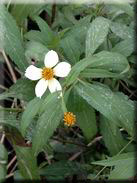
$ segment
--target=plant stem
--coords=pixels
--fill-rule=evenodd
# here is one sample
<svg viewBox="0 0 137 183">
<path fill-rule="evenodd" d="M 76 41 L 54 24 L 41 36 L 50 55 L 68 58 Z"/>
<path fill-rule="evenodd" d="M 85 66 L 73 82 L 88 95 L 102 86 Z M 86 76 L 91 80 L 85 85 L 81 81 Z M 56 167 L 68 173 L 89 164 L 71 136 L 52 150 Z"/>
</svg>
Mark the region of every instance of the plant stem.
<svg viewBox="0 0 137 183">
<path fill-rule="evenodd" d="M 5 51 L 3 50 L 2 49 L 2 54 L 4 58 L 8 68 L 12 77 L 14 83 L 16 83 L 17 79 L 12 67 L 8 58 L 6 55 Z"/>
</svg>

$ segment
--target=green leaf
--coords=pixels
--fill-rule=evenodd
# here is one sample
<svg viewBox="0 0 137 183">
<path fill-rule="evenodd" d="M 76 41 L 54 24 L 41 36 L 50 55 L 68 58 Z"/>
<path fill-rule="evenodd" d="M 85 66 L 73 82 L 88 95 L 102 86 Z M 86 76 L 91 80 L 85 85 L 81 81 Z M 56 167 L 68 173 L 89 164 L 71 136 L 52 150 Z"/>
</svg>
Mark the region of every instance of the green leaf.
<svg viewBox="0 0 137 183">
<path fill-rule="evenodd" d="M 63 10 L 64 17 L 66 18 L 71 22 L 73 23 L 71 24 L 76 24 L 77 22 L 77 21 L 74 16 L 75 16 L 73 10 L 72 11 L 72 6 L 64 6 L 62 10 Z"/>
<path fill-rule="evenodd" d="M 104 116 L 101 116 L 100 123 L 100 129 L 102 136 L 103 134 L 103 139 L 105 143 L 105 144 L 109 151 L 112 156 L 115 155 L 120 152 L 120 151 L 126 144 L 126 142 L 123 137 L 119 129 L 114 122 L 113 124 L 112 121 L 107 120 Z"/>
<path fill-rule="evenodd" d="M 125 56 L 127 57 L 131 55 L 133 53 L 134 49 L 134 40 L 130 38 L 126 39 L 125 40 L 120 42 L 113 47 L 111 51 L 120 53 Z"/>
<path fill-rule="evenodd" d="M 88 28 L 89 28 L 90 24 L 90 22 L 91 16 L 87 16 L 83 18 L 82 18 L 73 26 L 72 26 L 70 30 L 66 33 L 67 37 L 72 37 L 78 41 L 79 42 L 85 45 L 86 44 L 84 44 Z"/>
<path fill-rule="evenodd" d="M 96 119 L 95 110 L 87 103 L 86 102 L 83 98 L 78 95 L 77 94 L 75 90 L 70 94 L 67 106 L 68 110 L 73 112 L 76 116 L 76 122 L 79 126 L 83 133 L 85 137 L 88 142 L 96 135 L 97 131 Z"/>
<path fill-rule="evenodd" d="M 38 25 L 41 31 L 41 32 L 45 37 L 44 41 L 45 39 L 45 43 L 48 43 L 53 39 L 54 35 L 54 34 L 46 22 L 47 21 L 45 21 L 41 18 L 37 16 L 35 17 L 34 18 L 34 19 Z"/>
<path fill-rule="evenodd" d="M 117 3 L 113 4 L 113 6 L 118 8 L 118 9 L 122 10 L 127 14 L 133 18 L 134 16 L 134 12 L 133 7 L 127 2 L 123 2 L 125 3 Z"/>
<path fill-rule="evenodd" d="M 104 69 L 113 72 L 117 72 L 121 74 L 121 75 L 129 70 L 129 65 L 127 59 L 122 55 L 118 53 L 116 53 L 105 51 L 104 51 L 99 52 L 99 53 L 81 60 L 73 66 L 67 78 L 66 77 L 65 85 L 68 86 L 74 82 L 82 71 L 87 67 L 93 68 Z"/>
<path fill-rule="evenodd" d="M 22 147 L 14 146 L 14 150 L 15 150 L 17 156 L 18 164 L 20 171 L 21 175 L 25 178 L 23 179 L 32 180 L 39 180 L 40 178 L 38 170 L 36 157 L 34 155 L 31 148 L 25 147 L 26 148 Z"/>
<path fill-rule="evenodd" d="M 122 162 L 115 166 L 114 171 L 113 169 L 110 173 L 109 179 L 111 180 L 115 180 L 113 179 L 118 180 L 127 180 L 134 177 L 136 175 L 135 168 L 135 158 L 132 158 L 129 154 L 130 158 L 127 160 L 123 160 Z"/>
<path fill-rule="evenodd" d="M 86 56 L 89 56 L 93 54 L 96 50 L 104 41 L 108 33 L 109 29 L 109 25 L 110 23 L 108 19 L 101 17 L 97 17 L 90 25 L 89 29 L 87 33 L 86 42 Z"/>
<path fill-rule="evenodd" d="M 84 110 L 82 112 L 76 113 L 77 115 L 77 121 L 80 127 L 83 132 L 83 133 L 86 138 L 88 142 L 95 136 L 97 132 L 96 119 L 95 110 L 88 105 L 89 104 L 84 103 Z"/>
<path fill-rule="evenodd" d="M 5 98 L 11 97 L 16 98 L 27 101 L 32 100 L 35 96 L 35 91 L 34 86 L 35 88 L 35 82 L 24 78 L 20 78 L 22 79 L 17 80 L 17 82 L 9 88 L 9 90 L 5 92 L 0 95 L 0 100 L 7 99 Z"/>
<path fill-rule="evenodd" d="M 28 103 L 24 112 L 22 116 L 21 125 L 21 131 L 24 136 L 25 134 L 27 129 L 30 124 L 35 116 L 38 112 L 40 108 L 42 103 L 42 99 L 35 97 L 37 98 L 35 98 Z"/>
<path fill-rule="evenodd" d="M 31 41 L 39 42 L 40 43 L 46 45 L 47 39 L 46 39 L 44 34 L 43 33 L 39 31 L 32 30 L 28 32 L 24 35 L 25 38 Z"/>
<path fill-rule="evenodd" d="M 26 45 L 26 49 L 25 53 L 26 57 L 31 64 L 31 60 L 34 59 L 36 62 L 39 61 L 43 62 L 44 65 L 44 60 L 45 54 L 49 51 L 47 47 L 45 47 L 42 43 L 34 41 L 29 41 L 29 43 L 28 41 Z"/>
<path fill-rule="evenodd" d="M 19 25 L 22 25 L 25 19 L 29 16 L 40 10 L 43 5 L 41 4 L 42 5 L 33 4 L 29 4 L 23 3 L 25 4 L 14 4 L 13 8 L 11 9 L 11 13 L 12 15 L 16 20 Z"/>
<path fill-rule="evenodd" d="M 108 70 L 108 71 L 120 73 L 122 74 L 128 71 L 129 70 L 129 66 L 128 61 L 125 56 L 121 55 L 123 54 L 112 52 L 106 51 L 102 51 L 94 55 L 97 61 L 93 63 L 92 63 L 91 67 L 95 68 L 104 69 Z"/>
<path fill-rule="evenodd" d="M 50 138 L 54 131 L 58 126 L 63 114 L 62 110 L 61 109 L 61 102 L 59 98 L 58 97 L 58 93 L 54 93 L 47 96 L 45 100 L 45 104 L 44 102 L 42 107 L 41 105 L 41 112 L 43 111 L 43 115 L 42 113 L 40 117 L 39 117 L 36 128 L 36 131 L 32 140 L 32 147 L 35 154 L 36 155 L 41 151 L 42 151 L 43 146 L 47 143 L 48 139 Z M 43 110 L 44 109 L 44 112 Z"/>
<path fill-rule="evenodd" d="M 81 47 L 82 47 L 80 43 L 78 42 L 77 41 L 77 40 L 72 37 L 74 36 L 68 36 L 61 40 L 60 45 L 63 50 L 64 54 L 65 55 L 67 60 L 69 60 L 70 63 L 74 64 L 78 62 L 80 57 L 81 51 Z"/>
<path fill-rule="evenodd" d="M 127 96 L 122 93 L 118 92 L 112 92 L 107 86 L 103 84 L 97 83 L 90 84 L 82 82 L 82 84 L 80 83 L 77 85 L 75 87 L 79 95 L 84 99 L 93 107 L 102 114 L 108 119 L 113 122 L 122 127 L 132 136 L 134 135 L 134 120 L 135 108 L 135 104 L 133 101 L 129 100 Z"/>
<path fill-rule="evenodd" d="M 108 160 L 104 160 L 93 162 L 91 163 L 93 164 L 105 166 L 114 166 L 123 162 L 124 161 L 122 160 L 127 161 L 130 159 L 131 160 L 135 160 L 135 152 L 129 152 L 128 153 L 124 153 L 117 155 L 113 156 L 113 157 L 106 159 Z"/>
<path fill-rule="evenodd" d="M 135 175 L 135 153 L 131 152 L 129 153 L 125 153 L 118 155 L 111 157 L 113 158 L 109 158 L 106 160 L 98 161 L 91 163 L 94 164 L 104 166 L 114 166 L 114 168 L 110 173 L 109 180 L 126 180 L 134 177 Z"/>
<path fill-rule="evenodd" d="M 122 39 L 125 39 L 130 38 L 134 39 L 134 30 L 128 26 L 125 25 L 125 24 L 113 22 L 110 27 L 113 33 L 114 33 L 119 37 Z"/>
<path fill-rule="evenodd" d="M 16 24 L 14 19 L 13 18 L 8 12 L 4 5 L 1 5 L 0 8 L 0 36 L 1 48 L 6 52 L 19 68 L 22 71 L 24 71 L 28 65 L 27 61 L 25 59 L 24 49 L 22 45 L 22 42 L 20 33 L 18 28 Z"/>
<path fill-rule="evenodd" d="M 5 180 L 7 172 L 7 167 L 6 169 L 7 164 L 8 156 L 7 150 L 5 149 L 4 145 L 0 143 L 0 181 L 1 183 Z"/>
<path fill-rule="evenodd" d="M 57 25 L 55 26 L 61 26 L 63 29 L 73 26 L 72 22 L 69 21 L 64 15 L 61 11 L 58 11 L 58 16 L 56 18 L 56 22 L 53 23 Z"/>
<path fill-rule="evenodd" d="M 14 112 L 14 109 L 8 108 L 6 108 L 0 107 L 0 124 L 4 125 L 8 125 L 12 126 L 16 128 L 19 128 L 19 119 L 18 121 L 19 116 L 18 113 L 22 111 L 18 110 L 20 111 L 16 110 Z"/>
<path fill-rule="evenodd" d="M 0 124 L 1 128 L 0 131 L 4 132 L 6 135 L 6 137 L 11 144 L 14 144 L 22 146 L 26 146 L 25 140 L 22 136 L 20 130 L 20 112 L 22 111 L 18 111 L 15 109 L 16 110 L 9 108 L 0 108 Z"/>
<path fill-rule="evenodd" d="M 82 71 L 87 67 L 92 64 L 93 60 L 95 63 L 96 59 L 93 57 L 91 57 L 87 59 L 84 59 L 75 64 L 72 68 L 67 78 L 66 77 L 65 85 L 68 86 L 74 82 L 76 80 L 80 73 Z"/>
<path fill-rule="evenodd" d="M 83 78 L 115 78 L 119 79 L 123 77 L 123 76 L 117 73 L 110 72 L 104 69 L 85 69 L 82 73 L 81 71 L 80 77 Z"/>
</svg>

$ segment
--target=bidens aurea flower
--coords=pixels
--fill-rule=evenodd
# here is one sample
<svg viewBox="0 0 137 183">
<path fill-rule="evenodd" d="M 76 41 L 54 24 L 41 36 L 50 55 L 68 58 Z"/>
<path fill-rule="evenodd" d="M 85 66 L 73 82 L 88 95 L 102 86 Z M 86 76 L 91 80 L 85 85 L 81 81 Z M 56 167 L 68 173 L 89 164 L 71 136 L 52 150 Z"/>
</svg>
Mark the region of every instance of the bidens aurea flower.
<svg viewBox="0 0 137 183">
<path fill-rule="evenodd" d="M 64 115 L 64 124 L 68 126 L 69 126 L 69 127 L 74 125 L 76 121 L 76 116 L 71 112 L 65 112 Z"/>
<path fill-rule="evenodd" d="M 36 96 L 41 98 L 44 93 L 48 87 L 51 93 L 55 92 L 56 91 L 61 91 L 62 89 L 62 88 L 58 80 L 54 78 L 54 76 L 61 77 L 66 77 L 69 73 L 71 69 L 71 65 L 70 64 L 66 62 L 62 62 L 58 63 L 59 61 L 59 59 L 57 54 L 55 51 L 51 50 L 45 56 L 44 63 L 45 67 L 41 69 L 42 68 L 38 68 L 33 65 L 31 65 L 26 69 L 25 74 L 26 77 L 31 80 L 39 80 L 37 84 L 36 83 L 35 92 Z"/>
</svg>

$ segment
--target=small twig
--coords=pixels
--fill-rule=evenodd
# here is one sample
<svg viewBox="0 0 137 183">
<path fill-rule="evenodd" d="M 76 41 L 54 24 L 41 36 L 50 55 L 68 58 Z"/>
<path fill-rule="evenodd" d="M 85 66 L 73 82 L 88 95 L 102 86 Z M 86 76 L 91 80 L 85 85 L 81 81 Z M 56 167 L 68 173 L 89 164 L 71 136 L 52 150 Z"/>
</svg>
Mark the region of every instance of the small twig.
<svg viewBox="0 0 137 183">
<path fill-rule="evenodd" d="M 16 163 L 10 172 L 10 173 L 14 173 L 13 172 L 16 168 L 17 167 L 17 163 Z"/>
<path fill-rule="evenodd" d="M 0 85 L 0 88 L 4 90 L 8 90 L 8 88 L 4 87 L 6 86 Z"/>
<path fill-rule="evenodd" d="M 9 70 L 12 77 L 14 83 L 16 83 L 17 79 L 12 67 L 8 58 L 6 55 L 4 50 L 2 50 L 2 54 L 4 58 Z"/>
<path fill-rule="evenodd" d="M 7 175 L 6 178 L 7 179 L 15 175 L 13 174 L 15 173 L 11 173 Z"/>
<path fill-rule="evenodd" d="M 84 152 L 82 151 L 80 151 L 76 153 L 68 159 L 70 160 L 68 161 L 73 161 L 74 160 L 80 155 Z"/>
<path fill-rule="evenodd" d="M 48 159 L 48 154 L 49 153 L 45 152 L 46 158 L 47 161 L 50 166 L 51 162 L 49 158 Z"/>
<path fill-rule="evenodd" d="M 16 156 L 14 156 L 12 160 L 11 160 L 7 166 L 7 169 L 9 169 L 9 168 L 16 160 Z"/>
<path fill-rule="evenodd" d="M 7 7 L 7 11 L 9 8 L 12 0 L 9 0 Z"/>
<path fill-rule="evenodd" d="M 136 90 L 132 92 L 128 98 L 129 99 L 133 96 L 135 96 L 135 94 L 137 91 L 137 90 Z"/>
<path fill-rule="evenodd" d="M 21 72 L 16 66 L 15 69 L 21 76 L 23 74 L 22 70 Z"/>
<path fill-rule="evenodd" d="M 122 86 L 131 94 L 136 97 L 137 97 L 125 84 L 121 81 L 119 81 Z"/>
<path fill-rule="evenodd" d="M 2 145 L 4 143 L 5 135 L 3 132 L 0 142 Z"/>
<path fill-rule="evenodd" d="M 11 108 L 13 109 L 15 105 L 15 108 L 19 107 L 17 105 L 17 99 L 15 97 L 12 103 Z"/>
<path fill-rule="evenodd" d="M 102 140 L 102 136 L 98 136 L 100 137 L 97 137 L 90 142 L 87 146 L 87 149 L 89 147 L 98 141 L 100 141 L 101 138 Z M 69 158 L 70 161 L 72 161 L 76 159 L 77 157 L 83 153 L 83 150 L 79 151 L 81 152 L 78 152 Z"/>
<path fill-rule="evenodd" d="M 100 141 L 102 138 L 102 136 L 98 136 L 100 137 L 97 137 L 90 142 L 87 146 L 88 147 L 89 147 L 98 141 Z"/>
</svg>

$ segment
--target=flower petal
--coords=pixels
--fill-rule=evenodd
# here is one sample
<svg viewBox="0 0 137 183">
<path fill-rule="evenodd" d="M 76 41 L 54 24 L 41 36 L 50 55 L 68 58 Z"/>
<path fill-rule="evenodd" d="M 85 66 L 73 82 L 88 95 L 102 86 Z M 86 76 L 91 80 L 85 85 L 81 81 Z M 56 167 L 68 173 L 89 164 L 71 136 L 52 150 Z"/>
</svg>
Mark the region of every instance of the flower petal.
<svg viewBox="0 0 137 183">
<path fill-rule="evenodd" d="M 31 65 L 26 69 L 25 74 L 25 75 L 28 79 L 33 80 L 37 80 L 41 78 L 42 76 L 42 69 L 36 67 L 32 65 Z"/>
<path fill-rule="evenodd" d="M 71 65 L 68 63 L 66 62 L 62 62 L 58 64 L 53 70 L 54 70 L 54 74 L 59 77 L 66 77 L 69 73 L 71 69 Z"/>
<path fill-rule="evenodd" d="M 48 86 L 51 93 L 55 92 L 56 91 L 61 91 L 62 89 L 61 85 L 60 85 L 59 81 L 54 78 L 53 79 L 48 81 Z"/>
<path fill-rule="evenodd" d="M 41 98 L 41 97 L 44 93 L 46 90 L 48 85 L 48 81 L 44 79 L 40 79 L 42 80 L 39 80 L 37 84 L 36 83 L 35 92 L 36 96 Z"/>
<path fill-rule="evenodd" d="M 45 56 L 44 63 L 47 68 L 51 68 L 55 66 L 58 62 L 59 61 L 58 54 L 54 51 L 52 50 L 48 52 Z"/>
</svg>

